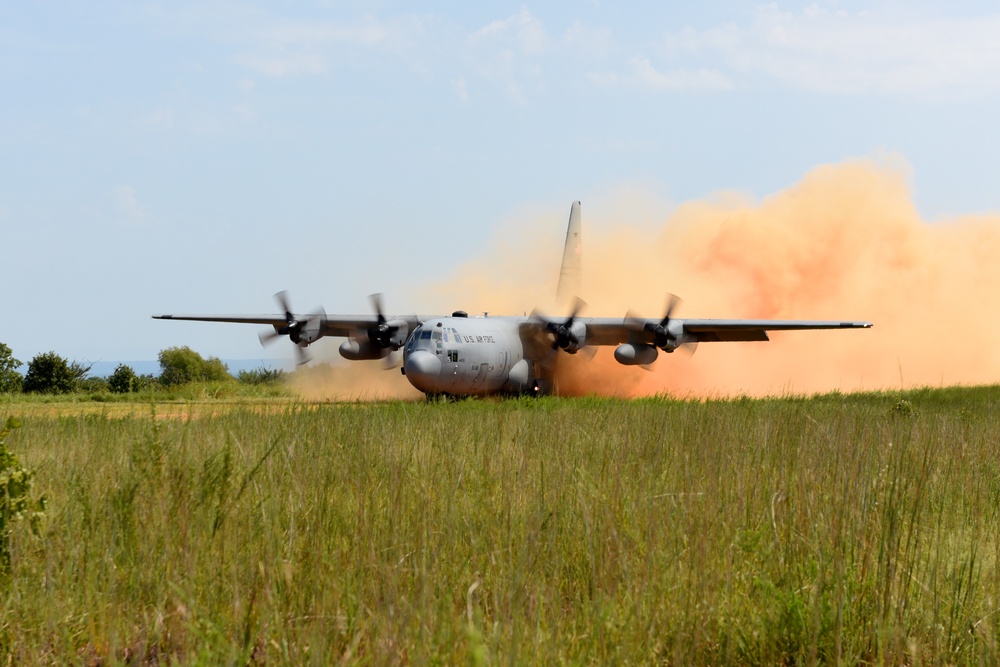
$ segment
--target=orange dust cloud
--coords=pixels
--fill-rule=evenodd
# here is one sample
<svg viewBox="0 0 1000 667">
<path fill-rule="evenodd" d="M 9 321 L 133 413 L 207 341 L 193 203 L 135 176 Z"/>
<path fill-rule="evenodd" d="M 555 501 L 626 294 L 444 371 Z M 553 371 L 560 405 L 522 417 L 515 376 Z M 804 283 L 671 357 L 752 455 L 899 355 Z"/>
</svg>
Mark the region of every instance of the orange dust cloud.
<svg viewBox="0 0 1000 667">
<path fill-rule="evenodd" d="M 589 360 L 563 355 L 557 382 L 561 394 L 595 393 L 628 396 L 664 393 L 682 396 L 770 395 L 1000 382 L 1000 313 L 1000 214 L 970 215 L 944 221 L 923 221 L 912 201 L 905 164 L 864 160 L 814 168 L 798 183 L 758 202 L 735 192 L 679 205 L 663 221 L 655 218 L 672 207 L 637 189 L 623 192 L 606 202 L 583 203 L 583 294 L 588 306 L 581 315 L 616 317 L 631 310 L 639 316 L 660 317 L 671 291 L 685 299 L 673 315 L 683 317 L 866 320 L 876 324 L 871 330 L 772 332 L 768 343 L 705 343 L 694 354 L 662 354 L 650 371 L 616 364 L 608 347 Z M 547 210 L 506 225 L 486 256 L 464 265 L 449 279 L 420 292 L 443 312 L 462 307 L 471 313 L 522 314 L 538 306 L 551 308 L 570 202 L 561 210 Z"/>
</svg>

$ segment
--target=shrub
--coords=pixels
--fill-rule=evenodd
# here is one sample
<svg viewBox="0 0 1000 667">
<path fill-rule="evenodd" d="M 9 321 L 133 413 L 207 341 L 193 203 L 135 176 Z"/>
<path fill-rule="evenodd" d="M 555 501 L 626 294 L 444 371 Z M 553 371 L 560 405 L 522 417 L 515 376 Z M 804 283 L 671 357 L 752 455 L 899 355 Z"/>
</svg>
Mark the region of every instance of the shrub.
<svg viewBox="0 0 1000 667">
<path fill-rule="evenodd" d="M 164 385 L 169 387 L 196 381 L 205 381 L 214 382 L 232 379 L 227 367 L 221 360 L 215 357 L 211 357 L 206 360 L 199 354 L 188 347 L 178 347 L 166 348 L 159 353 L 158 357 L 161 368 L 160 382 Z"/>
<path fill-rule="evenodd" d="M 262 365 L 260 368 L 251 370 L 241 370 L 238 374 L 237 379 L 240 383 L 253 385 L 276 384 L 282 382 L 285 378 L 286 374 L 283 370 L 277 369 L 269 369 Z"/>
<path fill-rule="evenodd" d="M 140 379 L 129 365 L 119 364 L 112 375 L 108 377 L 108 387 L 111 392 L 116 393 L 130 393 L 139 389 Z"/>
<path fill-rule="evenodd" d="M 67 393 L 74 390 L 77 378 L 66 359 L 58 355 L 54 351 L 37 355 L 29 362 L 28 369 L 23 381 L 23 391 L 27 393 Z"/>
</svg>

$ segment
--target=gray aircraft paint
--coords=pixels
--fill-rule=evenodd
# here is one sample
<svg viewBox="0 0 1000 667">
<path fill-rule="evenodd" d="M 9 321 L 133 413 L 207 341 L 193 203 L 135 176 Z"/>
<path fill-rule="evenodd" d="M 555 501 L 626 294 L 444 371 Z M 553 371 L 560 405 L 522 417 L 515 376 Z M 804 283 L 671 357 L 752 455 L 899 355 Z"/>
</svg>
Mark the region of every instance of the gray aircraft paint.
<svg viewBox="0 0 1000 667">
<path fill-rule="evenodd" d="M 558 304 L 565 305 L 582 294 L 582 240 L 581 203 L 577 201 L 571 205 L 571 209 L 564 246 L 556 297 Z"/>
</svg>

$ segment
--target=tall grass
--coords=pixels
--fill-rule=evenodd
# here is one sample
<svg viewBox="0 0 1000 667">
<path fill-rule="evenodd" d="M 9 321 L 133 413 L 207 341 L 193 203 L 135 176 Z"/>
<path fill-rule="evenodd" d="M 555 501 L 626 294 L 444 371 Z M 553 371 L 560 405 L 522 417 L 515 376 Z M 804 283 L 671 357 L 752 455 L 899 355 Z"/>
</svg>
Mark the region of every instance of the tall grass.
<svg viewBox="0 0 1000 667">
<path fill-rule="evenodd" d="M 251 405 L 193 418 L 159 419 L 164 408 L 152 403 L 146 416 L 28 416 L 7 444 L 36 472 L 35 487 L 50 499 L 41 537 L 18 531 L 12 541 L 12 574 L 0 607 L 0 657 L 14 662 L 351 663 L 601 663 L 804 664 L 997 663 L 1000 470 L 996 459 L 998 390 L 967 389 L 791 399 L 684 402 L 661 399 L 627 402 L 601 399 L 280 406 L 270 415 Z"/>
</svg>

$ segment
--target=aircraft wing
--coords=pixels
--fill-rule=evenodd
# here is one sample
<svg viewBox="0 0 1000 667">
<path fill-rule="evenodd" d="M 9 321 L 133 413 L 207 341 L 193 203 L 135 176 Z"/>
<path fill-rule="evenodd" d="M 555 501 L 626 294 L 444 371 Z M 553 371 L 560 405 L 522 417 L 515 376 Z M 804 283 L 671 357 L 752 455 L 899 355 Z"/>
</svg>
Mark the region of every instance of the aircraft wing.
<svg viewBox="0 0 1000 667">
<path fill-rule="evenodd" d="M 355 315 L 329 315 L 321 312 L 310 314 L 291 314 L 293 320 L 303 322 L 319 319 L 321 336 L 347 337 L 356 335 L 358 332 L 373 329 L 379 325 L 378 316 L 373 314 Z M 161 314 L 151 316 L 155 319 L 271 325 L 276 331 L 288 325 L 287 316 L 282 314 L 245 315 L 217 315 L 205 314 L 193 315 L 171 314 Z M 408 316 L 389 316 L 385 319 L 392 322 L 405 322 L 408 330 L 412 330 L 420 322 L 428 317 Z"/>
<path fill-rule="evenodd" d="M 688 342 L 720 342 L 769 341 L 767 331 L 792 330 L 854 329 L 872 327 L 872 322 L 856 321 L 797 320 L 756 320 L 671 318 L 668 327 L 672 334 Z M 653 344 L 656 336 L 652 328 L 662 324 L 659 318 L 644 319 L 640 318 L 578 318 L 586 327 L 586 345 L 616 345 L 627 342 Z"/>
</svg>

